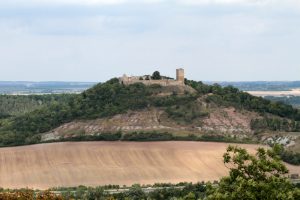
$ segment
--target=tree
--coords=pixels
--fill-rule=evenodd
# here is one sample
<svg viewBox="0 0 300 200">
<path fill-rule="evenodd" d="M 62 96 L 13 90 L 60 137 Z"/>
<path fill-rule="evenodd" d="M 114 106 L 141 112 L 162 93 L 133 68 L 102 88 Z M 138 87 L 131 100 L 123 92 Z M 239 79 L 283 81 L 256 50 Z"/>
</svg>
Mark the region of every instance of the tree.
<svg viewBox="0 0 300 200">
<path fill-rule="evenodd" d="M 190 192 L 189 194 L 184 197 L 184 200 L 196 200 L 196 197 L 194 193 Z"/>
<path fill-rule="evenodd" d="M 210 186 L 208 192 L 208 199 L 211 200 L 239 200 L 250 199 L 257 200 L 255 199 L 274 200 L 283 200 L 290 199 L 288 200 L 300 199 L 300 191 L 294 187 L 285 175 L 289 172 L 280 159 L 279 155 L 282 147 L 276 144 L 273 149 L 267 150 L 260 148 L 257 151 L 256 155 L 249 154 L 244 148 L 229 146 L 223 157 L 225 166 L 227 166 L 230 170 L 229 176 L 221 179 L 218 187 L 214 187 Z"/>
<path fill-rule="evenodd" d="M 97 187 L 95 188 L 88 188 L 88 189 L 85 195 L 85 199 L 90 200 L 99 200 L 103 199 L 104 195 L 104 189 L 101 187 Z"/>
<path fill-rule="evenodd" d="M 152 78 L 154 80 L 161 80 L 162 78 L 159 71 L 155 71 L 152 75 L 151 79 Z"/>
<path fill-rule="evenodd" d="M 136 184 L 132 186 L 127 193 L 128 198 L 132 200 L 139 200 L 146 199 L 146 195 L 145 194 L 140 186 L 141 185 Z"/>
</svg>

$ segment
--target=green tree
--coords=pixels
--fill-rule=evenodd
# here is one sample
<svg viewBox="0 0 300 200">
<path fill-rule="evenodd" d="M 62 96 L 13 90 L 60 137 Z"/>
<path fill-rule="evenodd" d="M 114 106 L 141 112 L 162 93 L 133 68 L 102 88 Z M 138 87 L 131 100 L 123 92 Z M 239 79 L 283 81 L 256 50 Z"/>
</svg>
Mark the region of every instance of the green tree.
<svg viewBox="0 0 300 200">
<path fill-rule="evenodd" d="M 97 188 L 88 188 L 88 189 L 85 196 L 86 196 L 85 199 L 90 200 L 100 200 L 104 198 L 104 189 L 100 187 L 95 187 Z"/>
<path fill-rule="evenodd" d="M 154 80 L 161 80 L 162 78 L 159 71 L 155 71 L 152 75 L 151 79 L 152 78 Z"/>
<path fill-rule="evenodd" d="M 142 190 L 141 186 L 137 184 L 135 185 L 133 185 L 129 190 L 127 193 L 127 197 L 132 200 L 141 200 L 146 199 L 146 195 L 145 194 Z"/>
<path fill-rule="evenodd" d="M 184 197 L 184 200 L 196 200 L 196 197 L 194 193 L 190 192 L 189 194 Z"/>
<path fill-rule="evenodd" d="M 273 149 L 267 150 L 260 148 L 257 151 L 256 155 L 249 154 L 244 148 L 229 146 L 223 157 L 225 166 L 227 166 L 230 170 L 229 176 L 221 179 L 218 187 L 214 187 L 210 186 L 207 199 L 212 200 L 242 200 L 246 199 L 253 200 L 259 199 L 270 200 L 292 200 L 300 199 L 300 191 L 293 186 L 293 185 L 285 175 L 289 172 L 280 159 L 279 154 L 281 151 L 281 146 L 275 145 Z"/>
</svg>

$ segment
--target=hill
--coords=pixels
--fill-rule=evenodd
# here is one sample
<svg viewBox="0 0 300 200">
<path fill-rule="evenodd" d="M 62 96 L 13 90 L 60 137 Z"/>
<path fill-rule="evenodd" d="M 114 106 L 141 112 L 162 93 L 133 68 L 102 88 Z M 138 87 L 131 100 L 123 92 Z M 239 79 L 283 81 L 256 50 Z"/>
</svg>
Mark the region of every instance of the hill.
<svg viewBox="0 0 300 200">
<path fill-rule="evenodd" d="M 155 132 L 156 136 L 165 133 L 188 137 L 189 140 L 201 137 L 211 140 L 216 140 L 220 138 L 226 141 L 231 138 L 248 138 L 253 139 L 255 135 L 265 132 L 295 132 L 300 131 L 300 111 L 285 103 L 274 102 L 240 91 L 232 86 L 222 87 L 218 85 L 207 85 L 200 82 L 185 80 L 185 86 L 170 86 L 152 85 L 148 86 L 138 83 L 127 85 L 121 84 L 118 79 L 112 79 L 104 83 L 98 84 L 80 94 L 57 98 L 58 99 L 23 114 L 17 114 L 1 120 L 0 137 L 0 146 L 7 146 L 31 144 L 52 140 L 72 140 L 76 136 L 80 140 L 115 140 L 124 139 L 124 134 L 132 133 L 135 139 L 139 140 L 139 133 Z M 120 137 L 109 136 L 109 134 L 121 134 Z"/>
<path fill-rule="evenodd" d="M 221 143 L 181 142 L 150 142 L 143 143 L 121 142 L 81 142 L 79 143 L 66 143 L 44 144 L 35 145 L 20 147 L 0 148 L 0 154 L 1 160 L 5 160 L 0 169 L 0 186 L 6 188 L 23 188 L 27 187 L 32 188 L 46 189 L 50 187 L 65 186 L 76 186 L 80 185 L 93 186 L 112 184 L 125 185 L 131 185 L 137 183 L 144 184 L 165 183 L 193 182 L 218 180 L 227 174 L 228 170 L 224 165 L 222 161 L 222 156 L 225 151 L 228 144 Z M 254 152 L 258 145 L 239 145 L 246 148 L 251 152 Z M 292 173 L 300 173 L 300 167 L 288 166 Z"/>
</svg>

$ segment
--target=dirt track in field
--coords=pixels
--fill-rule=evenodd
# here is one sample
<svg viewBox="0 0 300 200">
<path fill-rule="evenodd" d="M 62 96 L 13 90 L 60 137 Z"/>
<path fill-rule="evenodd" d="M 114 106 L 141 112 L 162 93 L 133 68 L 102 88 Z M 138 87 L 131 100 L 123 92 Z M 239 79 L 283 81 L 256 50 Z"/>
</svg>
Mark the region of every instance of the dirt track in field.
<svg viewBox="0 0 300 200">
<path fill-rule="evenodd" d="M 208 181 L 218 180 L 221 177 L 227 175 L 227 170 L 224 166 L 222 160 L 222 156 L 225 151 L 228 144 L 221 143 L 201 142 L 150 142 L 141 143 L 129 142 L 81 142 L 79 143 L 63 143 L 43 144 L 30 146 L 6 148 L 0 149 L 0 187 L 9 188 L 19 188 L 24 187 L 44 189 L 51 187 L 62 186 L 75 186 L 82 185 L 93 186 L 109 184 L 130 185 L 137 183 L 144 184 L 151 184 L 159 182 L 169 182 L 176 183 L 185 181 L 189 182 Z M 240 145 L 252 151 L 258 147 L 257 145 Z M 300 167 L 290 167 L 291 171 L 300 173 Z"/>
</svg>

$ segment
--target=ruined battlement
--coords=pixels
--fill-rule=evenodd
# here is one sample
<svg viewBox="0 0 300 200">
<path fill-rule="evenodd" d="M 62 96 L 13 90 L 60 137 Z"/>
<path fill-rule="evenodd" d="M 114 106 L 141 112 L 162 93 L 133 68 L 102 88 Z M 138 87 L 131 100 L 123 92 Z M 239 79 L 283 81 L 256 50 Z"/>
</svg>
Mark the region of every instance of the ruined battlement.
<svg viewBox="0 0 300 200">
<path fill-rule="evenodd" d="M 143 83 L 143 84 L 148 86 L 149 85 L 157 84 L 163 86 L 180 86 L 185 85 L 184 82 L 184 69 L 181 68 L 176 70 L 176 80 L 171 79 L 163 78 L 160 80 L 155 80 L 151 79 L 151 76 L 134 76 L 128 77 L 127 75 L 123 75 L 123 76 L 119 78 L 120 83 L 125 84 L 123 85 L 128 85 L 136 83 Z"/>
</svg>

